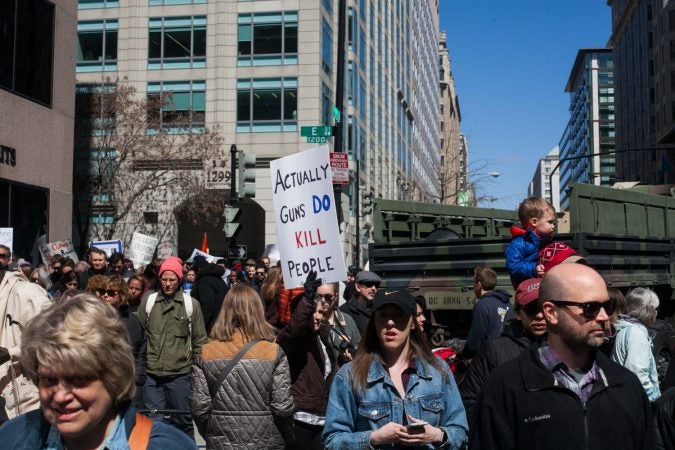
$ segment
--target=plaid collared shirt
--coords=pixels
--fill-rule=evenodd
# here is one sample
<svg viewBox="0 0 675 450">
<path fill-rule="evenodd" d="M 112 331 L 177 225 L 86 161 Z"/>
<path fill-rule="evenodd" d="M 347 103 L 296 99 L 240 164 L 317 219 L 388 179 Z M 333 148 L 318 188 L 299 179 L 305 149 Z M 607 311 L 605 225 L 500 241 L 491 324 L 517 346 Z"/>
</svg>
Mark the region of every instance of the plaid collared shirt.
<svg viewBox="0 0 675 450">
<path fill-rule="evenodd" d="M 571 373 L 571 371 L 556 352 L 551 348 L 545 339 L 541 345 L 538 351 L 540 362 L 553 374 L 556 385 L 561 385 L 573 392 L 577 395 L 583 404 L 587 402 L 595 383 L 601 379 L 600 371 L 595 359 L 590 369 L 583 376 L 579 382 Z"/>
</svg>

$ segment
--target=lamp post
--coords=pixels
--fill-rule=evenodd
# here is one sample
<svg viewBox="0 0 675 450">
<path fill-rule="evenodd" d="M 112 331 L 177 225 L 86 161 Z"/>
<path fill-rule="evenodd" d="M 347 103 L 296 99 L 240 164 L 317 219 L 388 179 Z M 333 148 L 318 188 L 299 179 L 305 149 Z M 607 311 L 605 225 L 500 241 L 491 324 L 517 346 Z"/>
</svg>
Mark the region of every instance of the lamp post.
<svg viewBox="0 0 675 450">
<path fill-rule="evenodd" d="M 466 189 L 463 191 L 459 191 L 456 195 L 455 201 L 456 205 L 459 194 L 466 192 L 467 194 L 467 203 L 471 203 L 471 201 L 468 197 L 473 193 L 475 198 L 475 187 L 480 181 L 491 178 L 494 179 L 498 178 L 501 175 L 500 172 L 494 171 L 490 172 L 480 173 L 473 173 L 468 176 L 471 177 L 479 177 L 473 179 L 467 183 Z"/>
</svg>

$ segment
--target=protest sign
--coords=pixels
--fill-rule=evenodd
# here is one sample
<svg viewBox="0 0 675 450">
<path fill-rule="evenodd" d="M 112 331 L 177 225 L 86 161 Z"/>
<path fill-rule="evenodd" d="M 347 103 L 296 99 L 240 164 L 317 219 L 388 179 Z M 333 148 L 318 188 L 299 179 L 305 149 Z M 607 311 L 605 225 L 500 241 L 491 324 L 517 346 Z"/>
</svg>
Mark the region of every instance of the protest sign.
<svg viewBox="0 0 675 450">
<path fill-rule="evenodd" d="M 146 235 L 136 232 L 134 232 L 132 237 L 131 244 L 129 245 L 127 257 L 133 262 L 136 269 L 148 264 L 152 261 L 153 254 L 158 243 L 159 239 L 155 237 Z"/>
<path fill-rule="evenodd" d="M 11 253 L 13 250 L 13 228 L 0 228 L 0 245 L 3 245 L 9 248 Z"/>
<path fill-rule="evenodd" d="M 109 241 L 93 241 L 88 244 L 90 248 L 94 247 L 99 249 L 105 251 L 108 258 L 114 253 L 123 253 L 123 248 L 121 240 L 111 240 Z"/>
<path fill-rule="evenodd" d="M 210 263 L 216 263 L 218 259 L 222 259 L 222 257 L 210 255 L 210 254 L 203 252 L 197 249 L 194 249 L 189 259 L 194 259 L 195 256 L 202 256 Z"/>
<path fill-rule="evenodd" d="M 167 241 L 160 243 L 157 247 L 157 257 L 162 259 L 166 259 L 167 257 L 175 255 L 176 253 L 174 250 L 174 245 L 170 242 L 165 242 Z"/>
<path fill-rule="evenodd" d="M 43 263 L 49 266 L 52 258 L 57 255 L 72 259 L 75 263 L 79 262 L 75 248 L 71 240 L 54 241 L 52 242 L 46 243 L 46 236 L 44 235 L 39 237 L 37 242 Z"/>
<path fill-rule="evenodd" d="M 322 146 L 275 160 L 270 163 L 272 187 L 277 229 L 277 239 L 286 288 L 301 286 L 311 270 L 316 271 L 324 283 L 336 282 L 346 279 L 346 272 L 342 250 L 334 200 L 328 146 Z"/>
</svg>

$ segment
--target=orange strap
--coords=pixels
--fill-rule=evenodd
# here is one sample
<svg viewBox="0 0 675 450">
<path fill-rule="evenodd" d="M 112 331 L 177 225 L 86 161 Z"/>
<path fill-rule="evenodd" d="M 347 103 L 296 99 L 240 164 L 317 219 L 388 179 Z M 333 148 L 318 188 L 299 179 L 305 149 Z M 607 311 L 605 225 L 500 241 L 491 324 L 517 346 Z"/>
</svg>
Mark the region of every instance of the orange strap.
<svg viewBox="0 0 675 450">
<path fill-rule="evenodd" d="M 152 419 L 139 413 L 136 413 L 136 421 L 129 437 L 129 446 L 131 450 L 146 450 L 149 442 L 153 422 Z"/>
</svg>

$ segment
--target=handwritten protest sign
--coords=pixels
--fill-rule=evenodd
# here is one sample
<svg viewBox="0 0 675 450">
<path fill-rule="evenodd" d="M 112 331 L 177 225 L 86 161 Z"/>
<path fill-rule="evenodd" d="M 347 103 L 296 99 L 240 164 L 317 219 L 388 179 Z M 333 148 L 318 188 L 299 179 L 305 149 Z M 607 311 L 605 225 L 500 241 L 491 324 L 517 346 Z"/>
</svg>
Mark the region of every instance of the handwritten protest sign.
<svg viewBox="0 0 675 450">
<path fill-rule="evenodd" d="M 341 245 L 334 200 L 328 146 L 322 146 L 275 160 L 270 163 L 274 205 L 277 229 L 277 238 L 286 288 L 301 286 L 310 271 L 314 270 L 325 283 L 341 281 L 347 277 Z"/>
<path fill-rule="evenodd" d="M 195 256 L 202 256 L 210 263 L 215 263 L 220 259 L 222 259 L 222 257 L 211 255 L 207 253 L 201 251 L 197 249 L 194 249 L 189 259 L 194 259 Z"/>
<path fill-rule="evenodd" d="M 0 245 L 3 245 L 7 247 L 12 251 L 13 251 L 13 228 L 0 228 Z"/>
<path fill-rule="evenodd" d="M 123 248 L 121 240 L 111 240 L 109 241 L 93 241 L 89 243 L 89 248 L 94 247 L 99 249 L 105 251 L 109 258 L 113 253 L 123 253 Z"/>
<path fill-rule="evenodd" d="M 134 231 L 128 250 L 128 257 L 134 264 L 135 269 L 150 263 L 152 259 L 156 247 L 159 241 L 156 237 L 145 235 Z"/>
<path fill-rule="evenodd" d="M 79 260 L 75 248 L 71 240 L 54 241 L 52 242 L 46 243 L 46 236 L 44 234 L 38 238 L 38 248 L 40 252 L 43 263 L 49 265 L 53 257 L 57 255 L 72 259 L 76 264 Z"/>
</svg>

